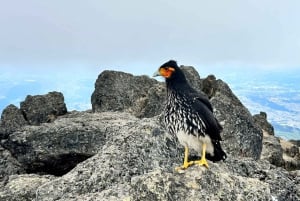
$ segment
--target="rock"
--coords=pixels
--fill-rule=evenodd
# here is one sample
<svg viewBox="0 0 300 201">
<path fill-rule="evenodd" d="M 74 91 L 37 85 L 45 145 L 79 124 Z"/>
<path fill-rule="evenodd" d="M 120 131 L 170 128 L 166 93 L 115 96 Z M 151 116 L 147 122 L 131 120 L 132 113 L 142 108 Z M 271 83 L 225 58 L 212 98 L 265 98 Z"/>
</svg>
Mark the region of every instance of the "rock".
<svg viewBox="0 0 300 201">
<path fill-rule="evenodd" d="M 23 159 L 22 166 L 30 166 L 28 160 L 35 165 L 43 162 L 47 165 L 42 165 L 46 170 L 37 169 L 36 171 L 45 174 L 49 174 L 48 165 L 55 164 L 51 169 L 64 169 L 69 162 L 67 157 L 57 162 L 49 157 L 51 162 L 40 161 L 42 157 L 47 159 L 47 155 L 59 155 L 63 152 L 70 157 L 70 153 L 86 153 L 95 155 L 78 164 L 58 177 L 38 176 L 34 174 L 10 176 L 7 182 L 0 189 L 0 199 L 7 200 L 59 200 L 63 201 L 68 200 L 177 200 L 233 200 L 296 200 L 300 198 L 300 179 L 294 173 L 290 174 L 285 170 L 271 165 L 268 161 L 237 157 L 230 154 L 225 162 L 209 163 L 211 169 L 205 169 L 204 167 L 194 166 L 180 173 L 174 171 L 174 167 L 181 165 L 183 156 L 183 149 L 173 137 L 165 133 L 159 122 L 159 117 L 139 119 L 128 113 L 112 112 L 97 113 L 81 112 L 74 112 L 58 118 L 54 123 L 37 126 L 26 126 L 9 136 L 7 141 L 15 145 L 14 150 L 21 150 L 17 155 L 18 160 Z M 22 159 L 22 154 L 28 157 Z M 22 147 L 27 147 L 22 152 Z"/>
<path fill-rule="evenodd" d="M 246 158 L 240 159 L 229 160 L 224 163 L 218 164 L 212 164 L 210 170 L 205 170 L 204 168 L 192 167 L 182 174 L 166 172 L 162 170 L 157 170 L 141 176 L 134 177 L 131 182 L 132 186 L 131 194 L 132 196 L 132 200 L 177 200 L 181 201 L 190 200 L 249 200 L 295 200 L 299 199 L 299 186 L 293 186 L 294 183 L 290 181 L 288 172 L 280 173 L 269 164 L 261 161 L 255 161 Z"/>
<path fill-rule="evenodd" d="M 264 112 L 260 112 L 260 114 L 255 114 L 253 117 L 254 121 L 261 129 L 265 131 L 270 135 L 274 135 L 274 128 L 267 120 L 267 114 Z"/>
<path fill-rule="evenodd" d="M 214 88 L 213 92 L 214 96 L 210 100 L 214 108 L 215 115 L 220 122 L 223 127 L 223 131 L 221 135 L 224 141 L 223 145 L 224 145 L 226 152 L 231 154 L 234 156 L 238 156 L 251 157 L 255 159 L 259 159 L 262 149 L 262 131 L 256 126 L 250 113 L 248 110 L 239 100 L 233 93 L 227 84 L 221 80 L 216 80 L 213 84 Z"/>
<path fill-rule="evenodd" d="M 31 174 L 25 174 L 23 175 L 14 175 L 10 176 L 6 184 L 0 187 L 0 200 L 15 201 L 28 201 L 35 200 L 36 196 L 36 190 L 48 182 L 56 178 L 50 175 L 45 175 L 43 176 Z"/>
<path fill-rule="evenodd" d="M 295 145 L 295 146 L 300 147 L 300 140 L 288 140 Z"/>
<path fill-rule="evenodd" d="M 285 163 L 283 159 L 283 151 L 282 147 L 280 143 L 280 139 L 279 138 L 274 136 L 274 134 L 272 134 L 270 135 L 267 131 L 263 130 L 263 147 L 261 155 L 261 159 L 264 159 L 269 161 L 270 163 L 275 165 L 279 167 L 284 167 L 284 163 Z"/>
<path fill-rule="evenodd" d="M 5 149 L 0 145 L 0 182 L 5 180 L 9 178 L 8 177 L 9 175 L 25 173 L 25 171 L 19 162 L 13 157 L 9 151 Z"/>
<path fill-rule="evenodd" d="M 20 108 L 25 117 L 26 120 L 32 125 L 38 125 L 41 123 L 51 122 L 57 117 L 63 115 L 67 113 L 67 109 L 65 104 L 64 101 L 64 97 L 62 93 L 58 92 L 51 92 L 45 95 L 38 95 L 34 96 L 28 95 L 24 101 L 20 103 Z"/>
<path fill-rule="evenodd" d="M 267 114 L 264 112 L 260 112 L 260 114 L 257 114 L 253 116 L 255 122 L 262 130 L 264 135 L 263 136 L 263 147 L 262 151 L 261 158 L 262 159 L 268 160 L 270 163 L 275 165 L 279 167 L 283 167 L 288 170 L 299 170 L 300 168 L 300 149 L 299 147 L 295 145 L 295 143 L 287 141 L 278 137 L 274 136 L 274 129 L 272 125 L 267 121 Z"/>
<path fill-rule="evenodd" d="M 60 116 L 54 114 L 56 120 L 51 123 L 43 123 L 21 126 L 1 141 L 3 148 L 0 156 L 4 158 L 3 163 L 0 158 L 0 167 L 5 169 L 4 174 L 8 174 L 0 183 L 0 200 L 34 200 L 43 201 L 56 200 L 60 201 L 73 200 L 132 200 L 232 200 L 300 200 L 300 179 L 298 170 L 291 172 L 273 165 L 267 159 L 259 159 L 262 148 L 262 131 L 255 123 L 250 113 L 232 92 L 226 83 L 211 76 L 202 80 L 192 67 L 186 67 L 189 81 L 198 89 L 202 89 L 211 99 L 215 114 L 224 128 L 222 135 L 224 140 L 222 144 L 229 157 L 223 162 L 213 163 L 209 161 L 209 169 L 195 165 L 183 171 L 177 172 L 173 168 L 182 164 L 184 150 L 175 138 L 164 131 L 161 120 L 161 113 L 165 98 L 165 89 L 164 84 L 144 76 L 135 76 L 125 73 L 104 71 L 98 78 L 92 98 L 93 104 L 93 112 L 73 112 Z M 293 145 L 282 149 L 296 158 L 297 152 Z M 10 166 L 9 160 L 13 161 L 11 166 L 16 168 L 12 172 L 8 171 Z M 15 175 L 24 172 L 28 174 Z"/>
<path fill-rule="evenodd" d="M 283 152 L 283 150 L 281 146 L 279 138 L 274 136 L 274 129 L 272 125 L 267 121 L 267 114 L 264 112 L 260 112 L 260 114 L 255 114 L 253 117 L 255 124 L 262 130 L 263 134 L 263 146 L 261 155 L 261 159 L 265 159 L 269 161 L 270 163 L 275 165 L 279 167 L 284 167 Z"/>
<path fill-rule="evenodd" d="M 210 76 L 206 76 L 208 77 L 202 80 L 201 90 L 206 94 L 207 94 L 208 97 L 211 98 L 214 96 L 217 89 L 217 81 L 215 76 L 213 75 L 208 75 Z"/>
<path fill-rule="evenodd" d="M 3 139 L 7 138 L 9 135 L 10 134 L 14 132 L 23 126 L 28 124 L 23 115 L 21 111 L 15 106 L 11 104 L 4 109 L 1 116 L 0 131 L 0 140 Z"/>
<path fill-rule="evenodd" d="M 290 142 L 283 139 L 280 139 L 280 143 L 283 150 L 283 157 L 284 163 L 283 167 L 287 169 L 288 170 L 300 170 L 300 147 L 298 147 L 293 143 Z"/>
<path fill-rule="evenodd" d="M 127 113 L 114 113 L 108 112 L 106 113 L 96 113 L 91 115 L 98 118 L 98 124 L 104 129 L 105 140 L 103 145 L 98 148 L 98 154 L 77 165 L 72 171 L 50 184 L 38 189 L 38 200 L 54 200 L 64 198 L 64 199 L 81 194 L 90 193 L 105 192 L 110 197 L 114 195 L 129 196 L 128 188 L 132 177 L 137 175 L 141 175 L 156 169 L 163 168 L 169 171 L 173 171 L 174 167 L 182 162 L 183 150 L 178 148 L 175 139 L 164 133 L 160 127 L 157 118 L 149 118 L 139 119 Z M 116 192 L 117 189 L 120 189 L 125 192 Z M 66 192 L 70 189 L 70 193 Z"/>
<path fill-rule="evenodd" d="M 259 159 L 262 148 L 262 132 L 254 123 L 250 113 L 232 92 L 226 83 L 221 80 L 216 80 L 214 76 L 210 76 L 202 81 L 199 75 L 193 67 L 181 66 L 186 75 L 189 83 L 198 91 L 205 90 L 211 98 L 212 104 L 215 109 L 216 116 L 221 122 L 224 129 L 222 135 L 224 140 L 229 142 L 224 144 L 225 150 L 230 153 L 236 156 L 247 156 Z M 96 82 L 94 91 L 92 97 L 93 112 L 114 111 L 121 111 L 129 112 L 140 118 L 147 117 L 149 118 L 161 114 L 164 107 L 166 93 L 165 88 L 165 84 L 157 81 L 146 76 L 135 76 L 126 73 L 113 71 L 104 71 L 99 76 Z"/>
<path fill-rule="evenodd" d="M 181 173 L 174 172 L 174 167 L 182 164 L 183 150 L 178 148 L 177 141 L 163 131 L 158 122 L 158 118 L 150 118 L 138 119 L 127 113 L 115 113 L 107 112 L 103 113 L 88 114 L 97 119 L 102 126 L 107 125 L 104 144 L 98 147 L 98 153 L 92 157 L 80 163 L 69 172 L 64 175 L 41 186 L 37 189 L 36 199 L 40 201 L 47 200 L 150 200 L 197 200 L 201 199 L 220 200 L 296 200 L 300 198 L 299 180 L 291 180 L 288 172 L 272 165 L 266 161 L 257 161 L 250 158 L 234 158 L 230 154 L 225 162 L 213 163 L 209 162 L 210 167 L 207 171 L 204 167 L 194 166 Z"/>
<path fill-rule="evenodd" d="M 121 120 L 114 122 L 105 120 L 101 121 L 103 114 L 94 114 L 86 112 L 82 113 L 78 112 L 73 112 L 73 113 L 66 115 L 62 118 L 59 118 L 51 124 L 42 124 L 39 126 L 25 126 L 18 131 L 10 135 L 8 139 L 2 144 L 6 149 L 10 150 L 13 155 L 22 165 L 27 172 L 32 173 L 38 173 L 58 175 L 63 175 L 75 166 L 75 165 L 97 153 L 97 149 L 102 147 L 105 141 L 107 128 L 113 126 L 119 129 Z"/>
<path fill-rule="evenodd" d="M 131 112 L 135 114 L 140 118 L 145 117 L 152 117 L 158 115 L 161 111 L 163 106 L 164 94 L 164 90 L 157 81 L 146 76 L 134 76 L 131 74 L 121 72 L 111 71 L 104 71 L 99 75 L 95 85 L 95 90 L 92 95 L 91 99 L 93 112 L 120 111 Z"/>
<path fill-rule="evenodd" d="M 146 76 L 134 76 L 128 73 L 113 71 L 104 71 L 99 75 L 95 85 L 95 89 L 91 98 L 93 112 L 118 111 L 131 113 L 138 118 L 149 118 L 160 114 L 164 107 L 166 96 L 166 91 L 165 84 L 157 81 Z M 183 69 L 191 85 L 197 89 L 200 89 L 201 82 L 200 77 L 195 68 L 182 66 L 181 68 Z"/>
</svg>

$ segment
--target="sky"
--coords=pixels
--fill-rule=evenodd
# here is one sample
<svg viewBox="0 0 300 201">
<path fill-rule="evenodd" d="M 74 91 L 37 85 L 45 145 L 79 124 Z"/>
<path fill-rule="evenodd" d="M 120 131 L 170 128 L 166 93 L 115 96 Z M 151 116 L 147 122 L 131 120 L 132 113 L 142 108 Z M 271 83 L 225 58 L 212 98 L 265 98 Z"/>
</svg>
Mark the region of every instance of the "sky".
<svg viewBox="0 0 300 201">
<path fill-rule="evenodd" d="M 39 71 L 49 73 L 59 70 L 68 71 L 76 69 L 80 72 L 98 72 L 104 69 L 125 69 L 136 74 L 149 74 L 161 64 L 170 59 L 175 59 L 181 64 L 196 66 L 214 71 L 239 69 L 262 70 L 292 69 L 300 67 L 300 28 L 299 24 L 300 16 L 300 1 L 258 0 L 244 1 L 234 0 L 218 1 L 190 0 L 186 1 L 172 0 L 160 0 L 146 1 L 134 0 L 118 1 L 88 0 L 84 1 L 72 0 L 53 0 L 49 1 L 31 0 L 12 0 L 8 1 L 2 1 L 0 9 L 0 66 L 4 71 L 20 68 L 25 72 L 35 72 Z"/>
</svg>

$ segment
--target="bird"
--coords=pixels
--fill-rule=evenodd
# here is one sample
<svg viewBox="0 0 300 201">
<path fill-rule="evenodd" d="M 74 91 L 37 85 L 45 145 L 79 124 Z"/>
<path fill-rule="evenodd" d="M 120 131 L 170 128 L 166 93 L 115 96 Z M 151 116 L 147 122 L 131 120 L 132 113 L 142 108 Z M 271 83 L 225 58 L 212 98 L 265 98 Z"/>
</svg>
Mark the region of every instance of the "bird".
<svg viewBox="0 0 300 201">
<path fill-rule="evenodd" d="M 225 160 L 227 156 L 223 150 L 220 143 L 222 139 L 220 134 L 223 128 L 222 127 L 214 115 L 212 106 L 206 95 L 197 91 L 190 86 L 183 71 L 179 67 L 175 60 L 170 60 L 159 67 L 157 71 L 153 75 L 154 77 L 161 76 L 165 78 L 167 93 L 166 101 L 164 111 L 164 116 L 163 120 L 167 131 L 173 136 L 177 138 L 180 144 L 185 147 L 183 165 L 175 168 L 177 171 L 186 169 L 191 166 L 197 164 L 209 168 L 207 159 L 214 162 L 218 161 Z M 200 160 L 188 161 L 189 151 L 191 149 L 197 151 L 201 156 Z"/>
</svg>

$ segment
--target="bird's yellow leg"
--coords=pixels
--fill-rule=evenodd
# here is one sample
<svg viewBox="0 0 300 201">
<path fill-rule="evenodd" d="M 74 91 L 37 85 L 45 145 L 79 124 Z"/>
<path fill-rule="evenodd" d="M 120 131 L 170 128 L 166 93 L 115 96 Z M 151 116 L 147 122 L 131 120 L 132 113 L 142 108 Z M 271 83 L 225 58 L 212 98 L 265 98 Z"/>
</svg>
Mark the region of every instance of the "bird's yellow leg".
<svg viewBox="0 0 300 201">
<path fill-rule="evenodd" d="M 201 159 L 197 161 L 194 161 L 194 164 L 198 164 L 207 167 L 205 168 L 209 168 L 209 166 L 205 157 L 206 151 L 206 144 L 204 143 L 202 147 L 202 152 Z"/>
<path fill-rule="evenodd" d="M 184 161 L 183 165 L 179 167 L 176 167 L 175 169 L 176 171 L 185 169 L 194 164 L 194 163 L 193 161 L 189 162 L 188 161 L 188 155 L 189 151 L 187 146 L 185 146 Z"/>
</svg>

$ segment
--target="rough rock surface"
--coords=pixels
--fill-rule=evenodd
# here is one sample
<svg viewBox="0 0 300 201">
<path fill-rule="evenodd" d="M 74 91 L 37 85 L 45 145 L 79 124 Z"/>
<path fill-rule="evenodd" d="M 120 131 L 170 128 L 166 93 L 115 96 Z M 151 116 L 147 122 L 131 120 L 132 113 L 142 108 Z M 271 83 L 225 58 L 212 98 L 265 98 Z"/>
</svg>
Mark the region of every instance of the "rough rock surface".
<svg viewBox="0 0 300 201">
<path fill-rule="evenodd" d="M 290 142 L 275 136 L 274 135 L 274 129 L 272 125 L 267 121 L 267 114 L 264 112 L 260 112 L 260 114 L 257 114 L 253 116 L 255 123 L 262 129 L 263 133 L 263 147 L 261 155 L 261 159 L 265 159 L 269 161 L 270 163 L 275 165 L 279 167 L 283 167 L 288 170 L 299 170 L 300 168 L 300 147 L 295 143 Z"/>
<path fill-rule="evenodd" d="M 24 101 L 20 103 L 20 108 L 26 120 L 32 125 L 39 125 L 40 123 L 51 122 L 58 116 L 63 115 L 67 113 L 67 109 L 65 104 L 64 101 L 64 97 L 62 93 L 58 92 L 49 92 L 48 94 L 44 95 L 38 95 L 34 96 L 28 95 Z"/>
<path fill-rule="evenodd" d="M 227 84 L 221 80 L 211 80 L 211 76 L 210 79 L 212 84 L 215 88 L 212 90 L 214 95 L 210 100 L 214 108 L 216 117 L 220 122 L 223 127 L 223 131 L 221 135 L 224 141 L 225 150 L 235 156 L 251 157 L 255 159 L 259 159 L 262 149 L 262 131 L 256 126 L 250 113 L 248 110 L 239 100 L 233 93 Z"/>
<path fill-rule="evenodd" d="M 213 163 L 209 162 L 210 170 L 203 167 L 195 166 L 179 173 L 174 171 L 174 167 L 182 164 L 183 151 L 172 136 L 165 133 L 159 125 L 159 117 L 139 119 L 127 113 L 108 112 L 95 114 L 83 112 L 74 114 L 65 118 L 58 119 L 54 122 L 70 124 L 74 126 L 80 118 L 90 123 L 87 127 L 104 127 L 105 132 L 99 132 L 95 131 L 95 135 L 103 135 L 103 141 L 97 148 L 97 154 L 80 163 L 70 171 L 62 176 L 56 178 L 48 176 L 26 175 L 16 176 L 10 176 L 8 182 L 0 189 L 0 199 L 17 200 L 18 196 L 22 198 L 26 195 L 28 200 L 48 201 L 53 200 L 134 200 L 244 200 L 296 200 L 300 198 L 299 177 L 291 174 L 285 170 L 272 165 L 267 161 L 241 157 L 237 158 L 230 155 L 225 162 Z M 15 186 L 12 194 L 12 190 L 11 186 Z"/>
<path fill-rule="evenodd" d="M 28 124 L 19 108 L 11 104 L 4 109 L 1 116 L 0 131 L 0 140 L 8 137 L 8 135 L 14 132 L 18 129 Z"/>
<path fill-rule="evenodd" d="M 289 141 L 298 147 L 300 147 L 300 140 L 291 140 Z"/>
<path fill-rule="evenodd" d="M 263 130 L 267 132 L 270 135 L 274 135 L 274 128 L 267 120 L 267 114 L 264 112 L 260 112 L 260 114 L 257 114 L 253 115 L 254 122 Z"/>
<path fill-rule="evenodd" d="M 221 123 L 224 129 L 222 134 L 224 141 L 224 147 L 226 151 L 236 156 L 245 156 L 259 159 L 262 148 L 262 132 L 255 124 L 250 113 L 232 92 L 226 83 L 221 80 L 217 80 L 212 75 L 202 81 L 197 71 L 193 67 L 181 66 L 184 71 L 189 82 L 192 86 L 199 91 L 203 88 L 202 83 L 209 82 L 212 88 L 209 90 L 207 85 L 204 85 L 211 96 L 211 100 L 217 117 Z M 161 113 L 164 107 L 165 97 L 165 84 L 157 81 L 146 76 L 135 76 L 126 73 L 113 71 L 105 71 L 99 75 L 96 82 L 94 91 L 92 97 L 93 112 L 110 111 L 121 111 L 130 112 L 137 117 L 152 117 Z"/>
<path fill-rule="evenodd" d="M 105 141 L 106 135 L 105 133 L 108 126 L 114 126 L 118 127 L 119 125 L 112 123 L 114 122 L 99 121 L 101 114 L 83 113 L 76 112 L 64 116 L 63 118 L 59 118 L 51 124 L 45 123 L 38 126 L 26 126 L 10 135 L 8 139 L 2 143 L 4 147 L 10 151 L 22 165 L 27 172 L 35 172 L 46 173 L 56 175 L 60 175 L 64 174 L 74 167 L 75 165 L 97 153 L 97 149 L 103 145 Z"/>
<path fill-rule="evenodd" d="M 146 76 L 134 76 L 130 74 L 122 72 L 110 71 L 104 71 L 99 75 L 97 80 L 95 84 L 95 90 L 92 95 L 91 100 L 92 104 L 92 108 L 94 112 L 114 111 L 124 111 L 131 112 L 139 117 L 152 117 L 160 114 L 162 108 L 162 104 L 156 104 L 161 102 L 164 98 L 164 90 L 157 81 Z"/>
<path fill-rule="evenodd" d="M 263 147 L 261 155 L 261 159 L 265 159 L 269 161 L 270 163 L 275 165 L 279 167 L 284 167 L 283 152 L 282 146 L 281 146 L 279 138 L 274 136 L 274 129 L 272 125 L 267 121 L 267 114 L 264 112 L 260 112 L 260 114 L 257 114 L 253 115 L 254 122 L 255 122 L 262 131 L 263 133 Z"/>
<path fill-rule="evenodd" d="M 290 142 L 283 139 L 280 139 L 280 143 L 282 147 L 283 151 L 283 157 L 284 163 L 283 167 L 284 167 L 288 170 L 300 170 L 300 147 Z"/>
<path fill-rule="evenodd" d="M 36 196 L 36 190 L 42 186 L 56 177 L 49 175 L 42 176 L 33 174 L 22 174 L 20 175 L 14 175 L 10 176 L 6 184 L 1 186 L 1 183 L 0 186 L 0 200 L 3 201 L 31 201 L 35 200 Z"/>
<path fill-rule="evenodd" d="M 18 161 L 13 157 L 9 151 L 5 149 L 0 145 L 0 182 L 1 182 L 7 179 L 9 175 L 24 173 L 25 173 L 25 171 L 24 169 Z"/>
<path fill-rule="evenodd" d="M 284 167 L 283 150 L 282 146 L 280 142 L 280 139 L 274 136 L 275 135 L 270 135 L 268 132 L 264 131 L 263 132 L 263 147 L 261 155 L 261 159 L 265 159 L 269 161 L 270 163 L 275 165 L 279 167 Z"/>
<path fill-rule="evenodd" d="M 197 200 L 269 200 L 299 200 L 299 185 L 294 186 L 295 183 L 290 179 L 290 175 L 286 172 L 282 172 L 278 175 L 278 170 L 268 163 L 264 161 L 254 161 L 248 157 L 242 159 L 230 159 L 224 163 L 218 164 L 212 164 L 210 170 L 205 170 L 204 168 L 194 167 L 182 174 L 179 174 L 158 170 L 132 179 L 133 190 L 131 191 L 133 200 L 186 200 L 190 201 Z"/>
</svg>

